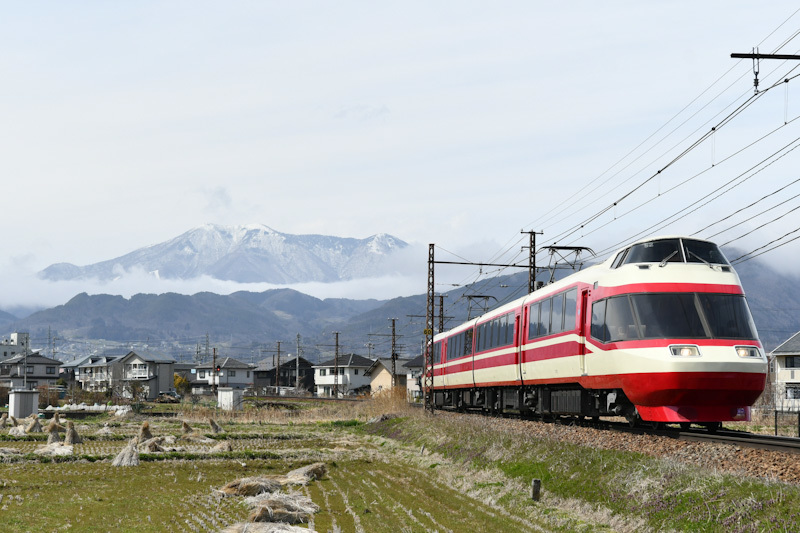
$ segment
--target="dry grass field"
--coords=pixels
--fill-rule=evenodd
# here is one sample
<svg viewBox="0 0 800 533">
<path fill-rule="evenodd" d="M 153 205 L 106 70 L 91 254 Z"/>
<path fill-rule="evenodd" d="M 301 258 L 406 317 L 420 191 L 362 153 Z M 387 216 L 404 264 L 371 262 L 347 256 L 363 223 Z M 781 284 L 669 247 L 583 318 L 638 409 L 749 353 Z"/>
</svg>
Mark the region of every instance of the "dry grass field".
<svg viewBox="0 0 800 533">
<path fill-rule="evenodd" d="M 249 510 L 242 497 L 224 497 L 218 490 L 233 479 L 260 476 L 279 476 L 310 463 L 323 462 L 328 472 L 320 479 L 286 490 L 308 497 L 320 508 L 298 526 L 321 532 L 604 531 L 796 531 L 797 487 L 766 481 L 733 479 L 720 473 L 696 471 L 676 463 L 634 453 L 600 450 L 500 433 L 485 418 L 430 417 L 400 400 L 386 397 L 363 402 L 307 403 L 280 402 L 231 414 L 189 404 L 177 406 L 176 417 L 138 415 L 121 419 L 102 415 L 75 423 L 85 442 L 75 445 L 72 454 L 61 457 L 38 456 L 35 452 L 46 444 L 47 434 L 13 437 L 0 432 L 0 448 L 10 449 L 0 456 L 0 531 L 137 531 L 220 531 L 247 518 Z M 141 452 L 138 466 L 112 467 L 112 460 L 139 431 L 146 420 L 154 437 L 170 438 L 165 451 Z M 531 479 L 541 479 L 544 486 L 541 502 L 530 500 Z M 214 434 L 208 420 L 216 420 L 224 431 Z M 183 421 L 193 429 L 191 438 L 184 437 Z M 228 452 L 214 447 L 229 442 Z M 395 416 L 374 421 L 389 412 Z"/>
</svg>

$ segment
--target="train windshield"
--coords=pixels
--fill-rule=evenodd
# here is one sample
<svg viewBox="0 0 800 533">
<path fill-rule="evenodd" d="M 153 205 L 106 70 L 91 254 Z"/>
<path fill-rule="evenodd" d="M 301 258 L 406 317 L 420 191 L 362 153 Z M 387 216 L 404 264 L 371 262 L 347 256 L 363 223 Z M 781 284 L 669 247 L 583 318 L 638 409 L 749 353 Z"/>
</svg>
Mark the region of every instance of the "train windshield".
<svg viewBox="0 0 800 533">
<path fill-rule="evenodd" d="M 640 243 L 631 246 L 617 262 L 615 267 L 625 264 L 638 263 L 672 263 L 681 262 L 725 265 L 729 264 L 716 244 L 710 242 L 691 239 L 663 239 Z"/>
<path fill-rule="evenodd" d="M 626 295 L 609 298 L 595 303 L 592 309 L 592 336 L 605 342 L 646 339 L 673 338 L 695 339 L 706 338 L 743 339 L 752 340 L 757 338 L 756 329 L 744 297 L 740 295 L 704 293 L 652 293 Z"/>
</svg>

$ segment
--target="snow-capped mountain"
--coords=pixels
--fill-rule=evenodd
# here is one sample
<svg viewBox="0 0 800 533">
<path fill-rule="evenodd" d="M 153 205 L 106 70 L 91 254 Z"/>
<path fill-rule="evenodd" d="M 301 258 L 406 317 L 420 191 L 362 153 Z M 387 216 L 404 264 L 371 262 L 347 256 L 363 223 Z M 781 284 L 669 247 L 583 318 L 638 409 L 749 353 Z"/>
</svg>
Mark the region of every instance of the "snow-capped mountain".
<svg viewBox="0 0 800 533">
<path fill-rule="evenodd" d="M 405 242 L 387 234 L 377 234 L 365 239 L 344 238 L 320 235 L 293 235 L 278 232 L 264 225 L 226 226 L 208 224 L 189 231 L 172 240 L 136 250 L 121 257 L 85 266 L 62 263 L 51 265 L 39 273 L 40 278 L 51 280 L 89 279 L 111 280 L 137 269 L 162 278 L 177 279 L 189 279 L 205 275 L 219 279 L 240 282 L 292 283 L 314 281 L 329 282 L 382 275 L 390 272 L 389 256 L 394 252 L 407 246 Z"/>
</svg>

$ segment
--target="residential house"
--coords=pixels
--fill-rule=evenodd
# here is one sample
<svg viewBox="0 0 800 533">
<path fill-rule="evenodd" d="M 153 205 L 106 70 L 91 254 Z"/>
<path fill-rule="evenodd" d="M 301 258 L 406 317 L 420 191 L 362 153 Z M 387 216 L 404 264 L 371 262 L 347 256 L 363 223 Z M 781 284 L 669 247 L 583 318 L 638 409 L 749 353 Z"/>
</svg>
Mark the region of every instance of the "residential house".
<svg viewBox="0 0 800 533">
<path fill-rule="evenodd" d="M 97 355 L 91 355 L 76 361 L 69 364 L 66 371 L 74 375 L 74 379 L 80 386 L 84 390 L 94 392 L 104 392 L 113 391 L 115 386 L 120 385 L 120 381 L 122 370 L 118 363 L 123 356 L 118 354 L 105 353 Z"/>
<path fill-rule="evenodd" d="M 772 374 L 772 381 L 775 409 L 785 411 L 800 411 L 800 331 L 770 352 L 770 370 Z"/>
<path fill-rule="evenodd" d="M 425 363 L 425 356 L 423 354 L 405 362 L 404 365 L 407 370 L 406 388 L 408 401 L 416 403 L 423 401 L 423 386 L 422 379 Z"/>
<path fill-rule="evenodd" d="M 374 396 L 389 391 L 393 388 L 392 362 L 391 358 L 377 358 L 366 371 L 365 374 L 370 380 L 370 393 Z M 408 360 L 395 359 L 394 366 L 396 381 L 396 386 L 402 390 L 406 390 L 407 376 L 409 371 L 403 364 Z"/>
<path fill-rule="evenodd" d="M 187 380 L 189 384 L 189 391 L 197 387 L 198 383 L 196 363 L 188 362 L 176 362 L 174 366 L 174 372 L 176 377 L 179 376 Z"/>
<path fill-rule="evenodd" d="M 153 400 L 162 392 L 174 391 L 174 366 L 176 362 L 172 357 L 143 350 L 130 351 L 127 355 L 121 357 L 116 363 L 121 369 L 120 381 L 123 395 L 128 396 L 138 393 L 142 399 Z"/>
<path fill-rule="evenodd" d="M 59 369 L 61 362 L 57 360 L 42 356 L 37 350 L 29 354 L 19 353 L 0 362 L 0 385 L 13 389 L 21 389 L 32 390 L 45 385 L 54 386 L 59 378 Z"/>
<path fill-rule="evenodd" d="M 299 366 L 299 386 L 301 392 L 314 392 L 314 378 L 315 372 L 312 364 L 303 357 L 293 357 L 280 361 L 280 381 L 276 382 L 277 364 L 276 357 L 264 359 L 257 364 L 254 370 L 254 380 L 253 384 L 256 394 L 265 394 L 275 392 L 274 387 L 279 386 L 295 389 Z"/>
<path fill-rule="evenodd" d="M 314 378 L 317 396 L 333 396 L 335 386 L 339 396 L 348 395 L 366 394 L 370 392 L 370 377 L 364 374 L 371 367 L 374 361 L 370 359 L 354 354 L 346 354 L 338 356 L 338 362 L 333 359 L 314 365 L 315 373 Z M 338 376 L 333 372 L 338 368 Z"/>
<path fill-rule="evenodd" d="M 11 334 L 9 339 L 3 339 L 0 343 L 0 363 L 5 361 L 18 354 L 23 354 L 27 351 L 30 352 L 30 339 L 28 333 L 18 333 L 16 332 Z"/>
<path fill-rule="evenodd" d="M 193 393 L 200 394 L 207 392 L 211 392 L 215 383 L 219 387 L 230 387 L 236 389 L 252 389 L 253 386 L 255 365 L 242 362 L 230 357 L 218 357 L 216 360 L 216 369 L 214 366 L 214 361 L 210 360 L 196 366 L 196 375 L 197 379 L 195 387 L 193 389 Z"/>
</svg>

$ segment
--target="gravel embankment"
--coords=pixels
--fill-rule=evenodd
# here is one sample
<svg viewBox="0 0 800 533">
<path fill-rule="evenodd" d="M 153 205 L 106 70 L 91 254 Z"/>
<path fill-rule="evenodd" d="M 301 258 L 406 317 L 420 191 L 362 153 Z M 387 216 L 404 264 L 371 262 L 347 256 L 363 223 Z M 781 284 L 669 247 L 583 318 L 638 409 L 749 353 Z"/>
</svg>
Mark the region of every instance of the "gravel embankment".
<svg viewBox="0 0 800 533">
<path fill-rule="evenodd" d="M 636 452 L 695 465 L 706 469 L 738 474 L 757 478 L 776 479 L 787 483 L 800 484 L 800 457 L 796 454 L 770 451 L 724 444 L 687 442 L 659 436 L 637 435 L 597 429 L 538 422 L 475 416 L 475 424 L 483 424 L 494 431 L 526 435 L 532 438 L 571 443 L 589 447 Z M 448 413 L 443 416 L 460 416 Z"/>
</svg>

